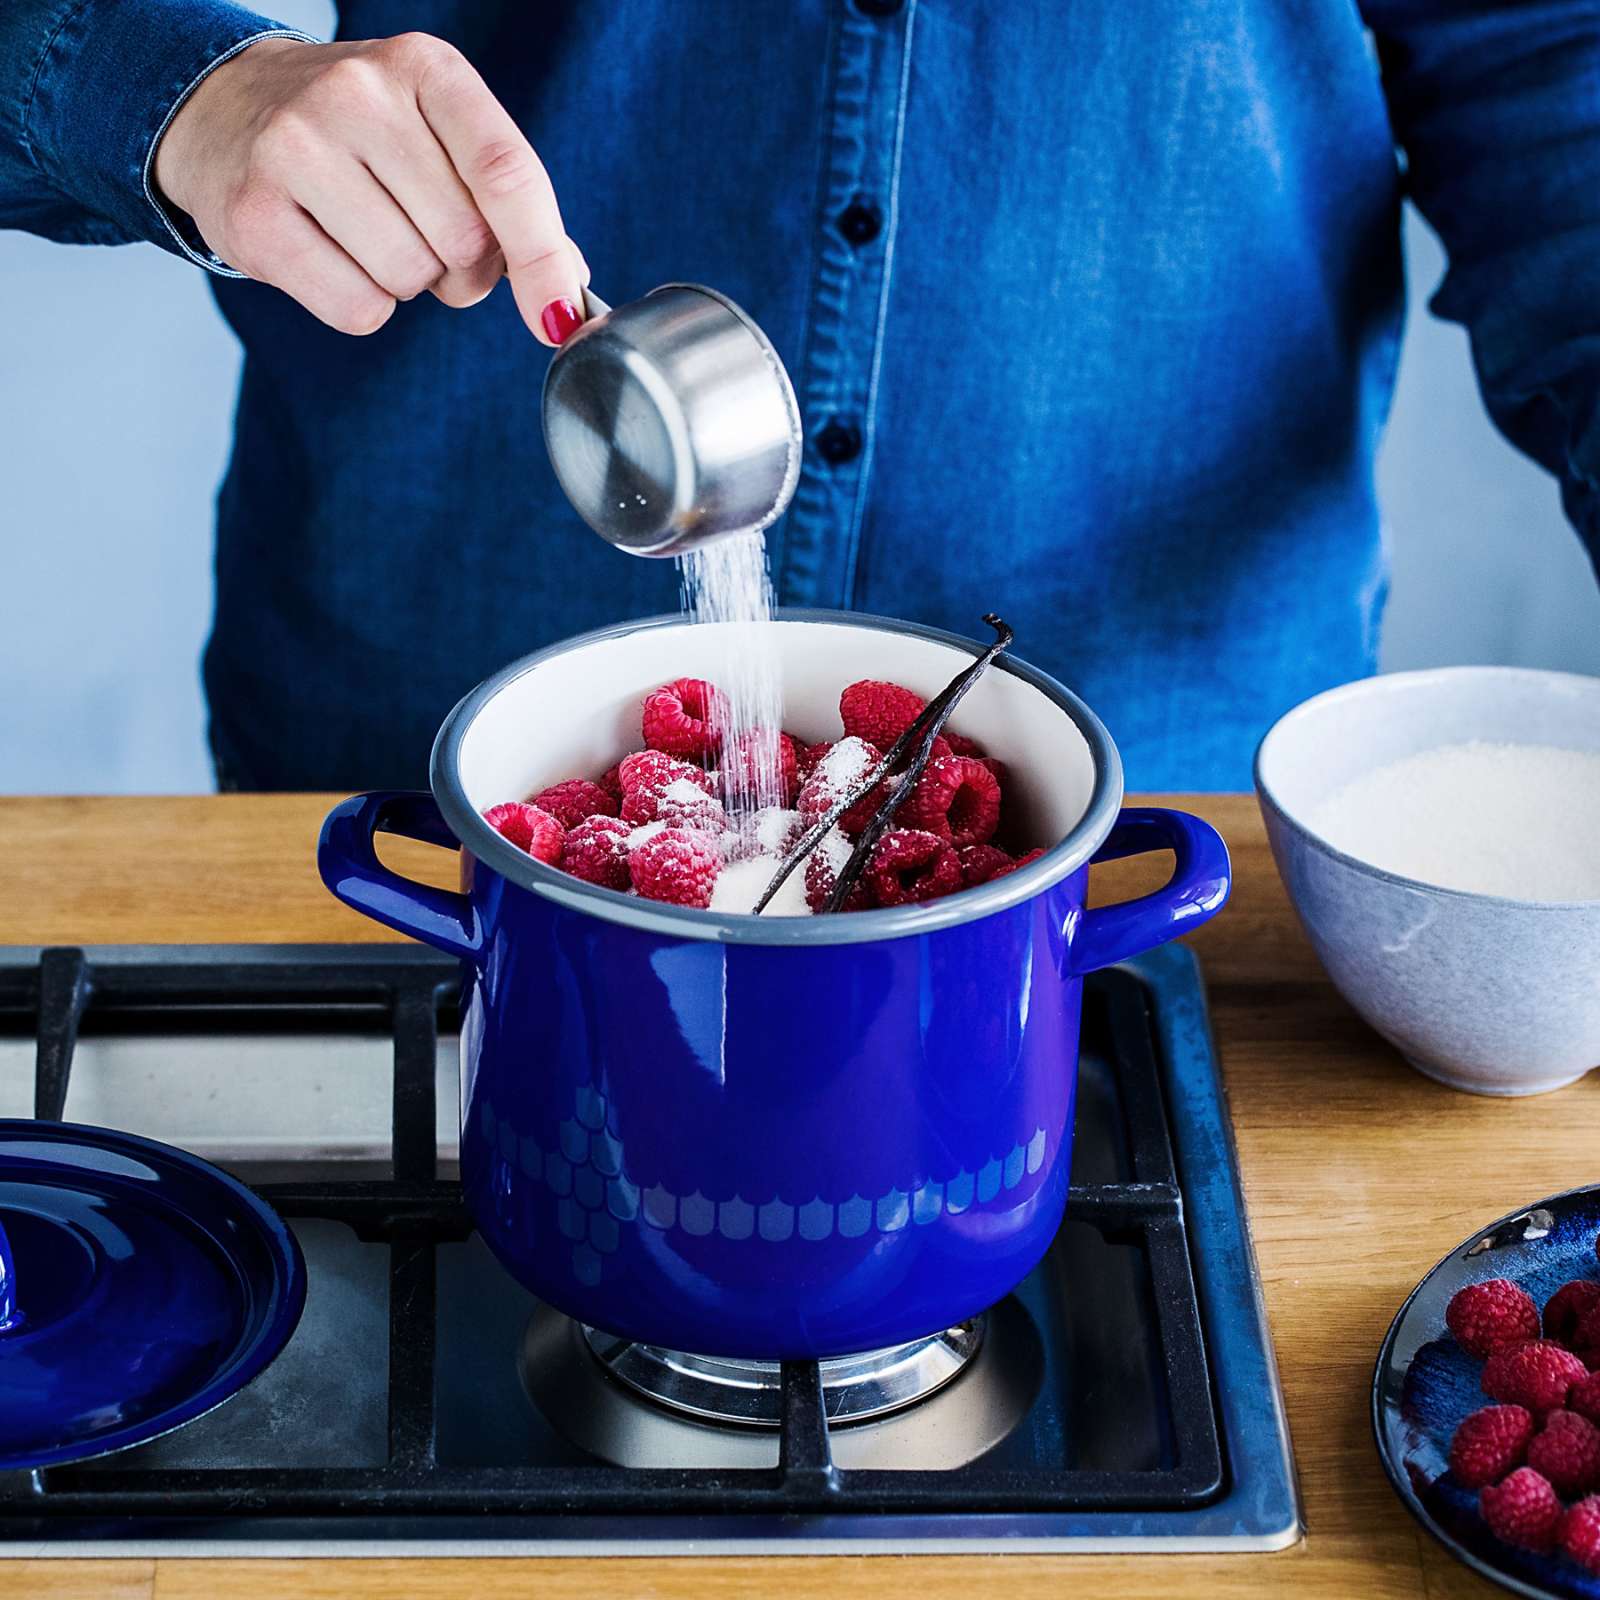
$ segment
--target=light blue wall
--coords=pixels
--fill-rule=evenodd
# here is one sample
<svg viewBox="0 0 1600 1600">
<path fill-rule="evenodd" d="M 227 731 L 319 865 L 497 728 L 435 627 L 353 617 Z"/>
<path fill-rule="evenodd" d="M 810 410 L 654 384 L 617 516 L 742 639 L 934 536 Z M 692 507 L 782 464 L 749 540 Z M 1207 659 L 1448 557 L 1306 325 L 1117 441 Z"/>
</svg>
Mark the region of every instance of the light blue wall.
<svg viewBox="0 0 1600 1600">
<path fill-rule="evenodd" d="M 86 250 L 0 233 L 0 792 L 183 792 L 210 787 L 196 665 L 208 620 L 211 500 L 223 466 L 238 356 L 198 273 L 156 249 Z M 1553 483 L 1511 451 L 1489 427 L 1472 382 L 1462 334 L 1421 310 L 1442 269 L 1434 241 L 1412 219 L 1407 226 L 1414 309 L 1380 481 L 1393 544 L 1394 588 L 1383 653 L 1386 667 L 1474 661 L 1526 663 L 1600 673 L 1600 595 L 1577 541 L 1562 519 Z M 278 14 L 317 28 L 327 8 L 306 0 Z"/>
</svg>

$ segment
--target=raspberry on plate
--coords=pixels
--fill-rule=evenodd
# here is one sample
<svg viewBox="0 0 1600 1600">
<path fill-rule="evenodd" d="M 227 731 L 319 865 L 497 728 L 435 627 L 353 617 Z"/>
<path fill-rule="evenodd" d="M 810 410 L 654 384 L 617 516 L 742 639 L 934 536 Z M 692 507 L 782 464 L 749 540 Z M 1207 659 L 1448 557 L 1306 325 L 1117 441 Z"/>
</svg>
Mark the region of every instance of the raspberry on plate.
<svg viewBox="0 0 1600 1600">
<path fill-rule="evenodd" d="M 1600 1372 L 1591 1371 L 1585 1377 L 1574 1382 L 1568 1392 L 1566 1404 L 1569 1409 L 1600 1425 Z"/>
<path fill-rule="evenodd" d="M 620 812 L 623 819 L 638 826 L 656 820 L 661 799 L 674 784 L 686 781 L 696 786 L 709 796 L 713 793 L 713 780 L 704 770 L 661 752 L 646 750 L 626 757 L 619 765 L 619 778 L 624 792 Z"/>
<path fill-rule="evenodd" d="M 980 760 L 967 757 L 951 756 L 930 762 L 896 817 L 906 828 L 915 828 L 949 838 L 957 849 L 989 842 L 998 827 L 1001 805 L 1001 790 L 994 776 Z"/>
<path fill-rule="evenodd" d="M 601 785 L 585 779 L 569 779 L 541 791 L 533 797 L 531 803 L 551 814 L 569 830 L 588 817 L 597 815 L 615 817 L 619 812 L 619 798 Z"/>
<path fill-rule="evenodd" d="M 1452 1297 L 1446 1311 L 1447 1326 L 1458 1342 L 1469 1354 L 1486 1358 L 1515 1345 L 1539 1338 L 1540 1320 L 1537 1305 L 1523 1289 L 1503 1278 L 1496 1278 L 1465 1286 Z"/>
<path fill-rule="evenodd" d="M 1570 1508 L 1562 1520 L 1559 1532 L 1559 1542 L 1564 1553 L 1592 1574 L 1600 1575 L 1600 1496 L 1590 1495 Z"/>
<path fill-rule="evenodd" d="M 565 831 L 557 818 L 536 805 L 525 802 L 507 802 L 490 808 L 483 814 L 486 822 L 510 842 L 537 859 L 552 865 L 560 865 Z"/>
<path fill-rule="evenodd" d="M 845 733 L 885 750 L 894 744 L 925 708 L 927 701 L 909 689 L 891 682 L 875 680 L 861 680 L 846 687 L 840 695 L 840 713 Z"/>
<path fill-rule="evenodd" d="M 1502 1483 L 1485 1487 L 1479 1495 L 1479 1508 L 1492 1533 L 1506 1543 L 1535 1552 L 1549 1552 L 1554 1548 L 1562 1514 L 1562 1506 L 1551 1484 L 1535 1470 L 1526 1466 L 1515 1469 Z"/>
<path fill-rule="evenodd" d="M 1546 1302 L 1543 1313 L 1543 1331 L 1545 1337 L 1572 1348 L 1574 1337 L 1582 1320 L 1600 1301 L 1600 1281 L 1579 1279 L 1564 1283 Z"/>
<path fill-rule="evenodd" d="M 1542 1474 L 1561 1495 L 1570 1498 L 1600 1487 L 1600 1432 L 1590 1420 L 1569 1410 L 1556 1410 L 1549 1415 L 1543 1427 L 1527 1447 L 1527 1463 Z"/>
<path fill-rule="evenodd" d="M 963 887 L 960 861 L 950 843 L 929 832 L 897 828 L 888 830 L 876 844 L 864 875 L 878 904 L 885 907 L 927 901 L 948 895 Z"/>
<path fill-rule="evenodd" d="M 633 828 L 618 817 L 594 816 L 584 819 L 568 832 L 561 866 L 566 872 L 585 881 L 616 890 L 627 890 L 631 884 L 628 860 L 628 842 Z"/>
<path fill-rule="evenodd" d="M 1476 1489 L 1497 1482 L 1524 1461 L 1529 1443 L 1534 1434 L 1534 1418 L 1525 1407 L 1513 1405 L 1494 1405 L 1481 1408 L 1467 1416 L 1458 1426 L 1452 1439 L 1449 1452 L 1449 1468 L 1453 1477 L 1465 1488 Z"/>
<path fill-rule="evenodd" d="M 1521 1405 L 1536 1413 L 1551 1412 L 1564 1404 L 1570 1387 L 1588 1375 L 1583 1362 L 1573 1353 L 1550 1341 L 1536 1340 L 1496 1352 L 1485 1364 L 1481 1378 L 1482 1390 L 1493 1399 L 1506 1403 Z"/>
<path fill-rule="evenodd" d="M 627 861 L 633 886 L 642 897 L 681 906 L 704 909 L 710 905 L 713 890 L 723 863 L 716 841 L 692 829 L 667 827 L 657 831 L 633 849 Z"/>
<path fill-rule="evenodd" d="M 662 686 L 645 698 L 642 713 L 642 732 L 647 747 L 683 758 L 702 758 L 716 753 L 721 741 L 720 726 L 725 716 L 725 702 L 719 690 L 705 680 L 684 678 Z"/>
</svg>

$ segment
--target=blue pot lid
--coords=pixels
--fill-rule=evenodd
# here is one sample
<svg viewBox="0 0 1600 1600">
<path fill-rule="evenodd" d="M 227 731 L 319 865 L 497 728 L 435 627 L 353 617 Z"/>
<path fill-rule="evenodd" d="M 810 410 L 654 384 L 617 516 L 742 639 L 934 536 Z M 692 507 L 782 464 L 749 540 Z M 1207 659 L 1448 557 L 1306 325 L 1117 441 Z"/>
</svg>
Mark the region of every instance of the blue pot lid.
<svg viewBox="0 0 1600 1600">
<path fill-rule="evenodd" d="M 142 1443 L 201 1415 L 238 1391 L 273 1360 L 296 1328 L 305 1298 L 305 1266 L 298 1244 L 282 1220 L 243 1184 L 189 1153 L 127 1133 L 82 1125 L 0 1118 L 0 1469 L 43 1467 Z"/>
</svg>

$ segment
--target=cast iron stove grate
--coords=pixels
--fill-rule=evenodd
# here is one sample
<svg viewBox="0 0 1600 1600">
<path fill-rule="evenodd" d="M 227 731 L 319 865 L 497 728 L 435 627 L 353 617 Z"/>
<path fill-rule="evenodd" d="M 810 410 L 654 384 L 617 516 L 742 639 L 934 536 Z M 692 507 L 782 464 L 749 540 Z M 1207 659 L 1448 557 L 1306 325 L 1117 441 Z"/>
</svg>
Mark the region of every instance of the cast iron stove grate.
<svg viewBox="0 0 1600 1600">
<path fill-rule="evenodd" d="M 0 1537 L 14 1540 L 244 1537 L 263 1539 L 571 1539 L 582 1529 L 599 1538 L 713 1537 L 763 1540 L 812 1529 L 844 1546 L 868 1536 L 1053 1540 L 1075 1526 L 1156 1530 L 1164 1517 L 1220 1530 L 1232 1518 L 1244 1543 L 1281 1544 L 1298 1530 L 1285 1436 L 1242 1234 L 1246 1302 L 1255 1309 L 1267 1424 L 1241 1427 L 1213 1378 L 1168 1110 L 1174 1105 L 1146 973 L 1118 968 L 1087 981 L 1075 1179 L 1061 1236 L 1088 1229 L 1143 1259 L 1152 1391 L 1160 1397 L 1155 1461 L 1118 1469 L 1075 1460 L 1070 1416 L 1029 1423 L 1029 1447 L 997 1448 L 969 1464 L 933 1471 L 836 1466 L 817 1363 L 785 1362 L 776 1465 L 771 1467 L 620 1467 L 571 1450 L 476 1461 L 441 1445 L 441 1401 L 456 1395 L 441 1357 L 441 1258 L 474 1234 L 456 1180 L 440 1175 L 435 1142 L 437 1041 L 457 1024 L 455 966 L 418 947 L 348 946 L 16 950 L 0 956 L 0 1037 L 35 1036 L 34 1115 L 62 1118 L 78 1038 L 111 1035 L 385 1033 L 393 1043 L 392 1175 L 256 1185 L 285 1218 L 336 1223 L 387 1252 L 387 1429 L 381 1459 L 365 1465 L 160 1465 L 131 1454 L 0 1479 Z M 1105 1173 L 1082 1137 L 1095 1095 L 1114 1095 L 1121 1149 Z M 1271 1498 L 1249 1483 L 1254 1511 L 1238 1519 L 1229 1508 L 1245 1466 L 1255 1476 L 1264 1439 Z M 1069 1388 L 1114 1409 L 1115 1396 L 1093 1397 L 1094 1374 L 1078 1372 Z M 1197 1152 L 1200 1161 L 1232 1160 L 1223 1121 L 1219 1146 Z M 1237 1308 L 1213 1308 L 1211 1333 L 1238 1320 Z M 1091 1062 L 1114 1080 L 1096 1088 Z"/>
</svg>

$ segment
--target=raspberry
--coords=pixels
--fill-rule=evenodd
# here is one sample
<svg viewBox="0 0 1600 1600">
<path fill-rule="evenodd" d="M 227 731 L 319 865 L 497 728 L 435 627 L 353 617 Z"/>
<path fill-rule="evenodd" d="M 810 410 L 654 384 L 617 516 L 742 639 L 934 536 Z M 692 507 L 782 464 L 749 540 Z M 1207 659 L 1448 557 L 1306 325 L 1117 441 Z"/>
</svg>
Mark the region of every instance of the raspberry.
<svg viewBox="0 0 1600 1600">
<path fill-rule="evenodd" d="M 647 696 L 643 704 L 642 725 L 644 741 L 649 748 L 680 757 L 701 758 L 715 753 L 722 740 L 717 724 L 724 718 L 725 701 L 719 690 L 705 680 L 684 678 L 662 686 Z"/>
<path fill-rule="evenodd" d="M 989 881 L 994 877 L 1014 870 L 1015 864 L 1012 857 L 1005 851 L 989 844 L 977 844 L 959 850 L 958 855 L 962 866 L 964 883 L 969 888 Z"/>
<path fill-rule="evenodd" d="M 688 779 L 678 778 L 668 785 L 659 797 L 654 819 L 673 827 L 689 828 L 718 838 L 728 829 L 728 818 L 721 802 Z"/>
<path fill-rule="evenodd" d="M 619 765 L 619 778 L 624 792 L 620 812 L 623 819 L 637 825 L 655 820 L 661 797 L 674 783 L 686 779 L 700 788 L 709 796 L 712 792 L 712 779 L 704 770 L 660 752 L 646 750 L 626 757 Z"/>
<path fill-rule="evenodd" d="M 780 808 L 764 807 L 748 817 L 740 819 L 738 834 L 733 840 L 724 839 L 724 853 L 729 861 L 749 859 L 762 855 L 780 859 L 785 858 L 797 841 L 802 830 L 802 823 L 799 812 Z"/>
<path fill-rule="evenodd" d="M 885 750 L 894 744 L 925 708 L 925 699 L 910 690 L 891 682 L 872 680 L 862 680 L 847 686 L 840 696 L 840 713 L 845 733 Z"/>
<path fill-rule="evenodd" d="M 731 749 L 725 752 L 723 762 L 723 781 L 725 794 L 727 789 L 727 774 L 730 767 L 738 771 L 747 790 L 755 787 L 762 754 L 756 731 L 750 730 L 740 736 Z M 799 786 L 798 752 L 790 735 L 779 733 L 777 740 L 776 761 L 779 803 L 786 808 L 794 805 Z"/>
<path fill-rule="evenodd" d="M 1465 1488 L 1476 1489 L 1497 1482 L 1524 1461 L 1534 1430 L 1534 1418 L 1524 1407 L 1511 1405 L 1496 1405 L 1482 1408 L 1472 1413 L 1459 1424 L 1452 1439 L 1449 1452 L 1449 1469 L 1455 1480 Z"/>
<path fill-rule="evenodd" d="M 885 833 L 874 849 L 865 874 L 875 899 L 880 906 L 894 906 L 937 899 L 963 888 L 961 866 L 955 851 L 947 841 L 924 831 L 894 828 Z"/>
<path fill-rule="evenodd" d="M 722 868 L 722 858 L 715 841 L 695 830 L 669 827 L 655 833 L 633 850 L 627 861 L 633 886 L 642 897 L 687 907 L 702 908 L 709 906 L 715 882 Z"/>
<path fill-rule="evenodd" d="M 796 740 L 797 766 L 798 774 L 802 782 L 811 775 L 816 766 L 832 747 L 832 742 L 826 741 L 815 744 L 806 744 L 802 741 Z"/>
<path fill-rule="evenodd" d="M 597 785 L 609 793 L 620 802 L 623 796 L 623 789 L 620 779 L 620 763 L 606 770 L 596 781 Z"/>
<path fill-rule="evenodd" d="M 510 842 L 540 861 L 559 866 L 562 858 L 564 828 L 556 818 L 536 805 L 525 802 L 506 802 L 491 808 L 483 814 L 486 822 Z"/>
<path fill-rule="evenodd" d="M 602 786 L 584 779 L 570 779 L 547 788 L 534 796 L 531 803 L 549 813 L 568 829 L 589 817 L 598 815 L 616 817 L 619 810 L 619 799 Z"/>
<path fill-rule="evenodd" d="M 1548 1412 L 1563 1405 L 1570 1387 L 1587 1375 L 1587 1369 L 1576 1355 L 1549 1341 L 1533 1341 L 1497 1352 L 1485 1363 L 1481 1378 L 1482 1390 L 1493 1399 L 1512 1404 L 1521 1404 L 1536 1413 Z"/>
<path fill-rule="evenodd" d="M 632 830 L 629 824 L 616 817 L 592 816 L 578 823 L 566 836 L 562 868 L 579 879 L 612 889 L 627 890 L 631 882 L 628 865 L 628 840 Z"/>
<path fill-rule="evenodd" d="M 982 747 L 975 741 L 946 728 L 943 736 L 950 746 L 952 753 L 958 756 L 982 759 L 987 754 Z"/>
<path fill-rule="evenodd" d="M 1580 1501 L 1569 1509 L 1562 1520 L 1559 1532 L 1560 1546 L 1567 1556 L 1593 1574 L 1600 1575 L 1600 1496 L 1591 1495 Z"/>
<path fill-rule="evenodd" d="M 1553 1549 L 1562 1515 L 1561 1504 L 1549 1482 L 1532 1468 L 1524 1466 L 1513 1471 L 1501 1484 L 1484 1487 L 1479 1496 L 1480 1510 L 1492 1533 L 1506 1543 L 1535 1552 L 1547 1552 Z"/>
<path fill-rule="evenodd" d="M 1546 1303 L 1543 1312 L 1543 1329 L 1545 1337 L 1572 1348 L 1580 1324 L 1600 1301 L 1600 1283 L 1593 1280 L 1574 1280 L 1562 1285 Z"/>
<path fill-rule="evenodd" d="M 808 825 L 826 815 L 853 790 L 881 759 L 881 751 L 870 743 L 854 736 L 846 736 L 831 747 L 816 764 L 800 790 L 797 801 L 798 809 Z M 847 833 L 859 833 L 877 812 L 890 790 L 887 781 L 880 783 L 852 805 L 837 825 Z"/>
<path fill-rule="evenodd" d="M 992 775 L 1002 791 L 1009 787 L 1009 773 L 1006 765 L 997 759 L 985 755 L 978 758 L 981 763 Z"/>
<path fill-rule="evenodd" d="M 1600 1423 L 1600 1372 L 1590 1372 L 1587 1376 L 1574 1382 L 1568 1392 L 1566 1403 L 1568 1408 L 1596 1423 Z"/>
<path fill-rule="evenodd" d="M 1577 1318 L 1576 1323 L 1566 1343 L 1589 1367 L 1600 1367 L 1600 1304 L 1582 1312 Z"/>
<path fill-rule="evenodd" d="M 1446 1310 L 1446 1324 L 1458 1342 L 1469 1354 L 1485 1358 L 1503 1350 L 1539 1337 L 1540 1327 L 1538 1309 L 1526 1292 L 1502 1277 L 1466 1286 L 1453 1296 Z"/>
<path fill-rule="evenodd" d="M 1044 849 L 1036 848 L 1017 858 L 1008 865 L 998 868 L 991 876 L 995 878 L 1007 875 L 1031 864 L 1042 857 L 1045 853 Z"/>
<path fill-rule="evenodd" d="M 805 889 L 807 902 L 813 912 L 821 912 L 832 894 L 838 875 L 852 853 L 852 845 L 836 828 L 828 834 L 807 859 L 805 869 Z M 840 907 L 841 911 L 857 911 L 871 908 L 873 901 L 864 872 L 852 888 Z"/>
<path fill-rule="evenodd" d="M 993 835 L 1000 819 L 1001 791 L 992 774 L 978 759 L 952 756 L 930 762 L 897 816 L 902 825 L 949 838 L 957 848 L 986 843 Z"/>
<path fill-rule="evenodd" d="M 1547 1418 L 1543 1428 L 1527 1447 L 1527 1463 L 1541 1473 L 1561 1495 L 1571 1497 L 1583 1494 L 1600 1486 L 1600 1430 L 1588 1419 L 1569 1410 L 1556 1410 Z"/>
</svg>

